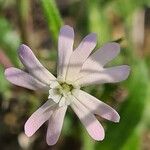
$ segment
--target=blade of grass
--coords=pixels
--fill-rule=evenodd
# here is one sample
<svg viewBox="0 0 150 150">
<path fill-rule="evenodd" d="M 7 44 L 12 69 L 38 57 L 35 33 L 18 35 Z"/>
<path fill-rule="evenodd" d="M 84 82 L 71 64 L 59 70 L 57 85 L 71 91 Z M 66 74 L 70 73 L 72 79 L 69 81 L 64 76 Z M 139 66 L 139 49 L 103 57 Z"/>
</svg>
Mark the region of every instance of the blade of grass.
<svg viewBox="0 0 150 150">
<path fill-rule="evenodd" d="M 94 0 L 93 1 L 87 0 L 88 10 L 88 20 L 89 28 L 90 32 L 94 32 L 98 34 L 98 36 L 100 36 L 101 40 L 101 42 L 102 44 L 106 42 L 107 41 L 111 41 L 111 36 L 110 31 L 111 33 L 111 28 L 110 28 L 107 16 L 105 14 L 105 7 L 101 6 L 99 2 L 100 1 Z M 101 36 L 99 35 L 103 35 Z M 99 39 L 98 41 L 100 41 Z"/>
<path fill-rule="evenodd" d="M 63 24 L 63 22 L 58 9 L 56 5 L 55 0 L 40 0 L 42 7 L 43 12 L 48 25 L 49 30 L 52 34 L 52 37 L 55 43 L 57 41 L 58 35 L 60 28 Z"/>
<path fill-rule="evenodd" d="M 28 44 L 29 46 L 30 42 L 30 33 L 32 32 L 31 30 L 32 26 L 32 22 L 30 10 L 30 0 L 16 0 L 16 4 L 17 4 L 16 6 L 18 14 L 17 16 L 18 20 L 19 28 L 20 28 L 21 36 L 23 43 Z"/>
</svg>

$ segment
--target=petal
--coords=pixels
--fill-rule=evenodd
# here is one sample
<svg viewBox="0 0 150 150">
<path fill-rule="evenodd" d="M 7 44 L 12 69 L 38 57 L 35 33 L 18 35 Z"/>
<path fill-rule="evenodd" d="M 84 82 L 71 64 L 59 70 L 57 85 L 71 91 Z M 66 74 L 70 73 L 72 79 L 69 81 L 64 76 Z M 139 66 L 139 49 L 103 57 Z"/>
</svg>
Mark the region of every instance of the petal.
<svg viewBox="0 0 150 150">
<path fill-rule="evenodd" d="M 92 138 L 99 141 L 99 140 L 103 140 L 104 138 L 104 134 L 105 136 L 104 130 L 102 126 L 93 114 L 81 103 L 75 98 L 74 97 L 73 103 L 72 101 L 71 106 L 73 110 L 79 118 L 80 119 L 82 123 L 85 127 L 89 134 Z"/>
<path fill-rule="evenodd" d="M 67 105 L 66 104 L 66 99 L 67 98 L 63 97 L 60 99 L 59 106 L 60 107 Z"/>
<path fill-rule="evenodd" d="M 58 82 L 57 81 L 53 81 L 50 85 L 50 88 L 55 88 L 59 86 L 60 86 Z"/>
<path fill-rule="evenodd" d="M 118 43 L 112 42 L 110 43 L 105 44 L 102 48 L 101 48 L 92 54 L 85 62 L 82 67 L 82 69 L 81 73 L 91 73 L 93 71 L 101 70 L 103 67 L 105 65 L 113 59 L 119 54 L 120 50 L 120 45 Z"/>
<path fill-rule="evenodd" d="M 21 60 L 23 64 L 31 75 L 32 75 L 42 82 L 49 85 L 51 82 L 51 81 L 56 79 L 44 66 L 40 63 L 33 53 L 29 47 L 23 44 L 22 44 L 19 49 L 19 53 L 18 51 L 20 59 Z"/>
<path fill-rule="evenodd" d="M 65 115 L 67 108 L 67 106 L 63 107 L 58 108 L 60 109 L 55 110 L 50 119 L 49 118 L 49 123 L 47 131 L 47 137 L 46 135 L 47 144 L 49 145 L 53 145 L 57 143 L 55 142 L 57 142 L 61 132 L 62 128 Z"/>
<path fill-rule="evenodd" d="M 45 122 L 49 119 L 52 114 L 55 107 L 55 103 L 51 100 L 49 100 L 37 110 L 32 114 L 25 124 L 24 128 L 25 132 L 25 134 L 29 137 L 33 135 L 43 124 Z"/>
<path fill-rule="evenodd" d="M 60 93 L 59 95 L 58 92 L 57 93 L 56 89 L 51 89 L 49 90 L 49 94 L 48 98 L 53 100 L 54 102 L 58 103 L 60 101 L 61 97 Z"/>
<path fill-rule="evenodd" d="M 92 111 L 93 114 L 99 115 L 99 116 L 111 121 L 115 122 L 119 122 L 120 118 L 119 114 L 111 107 L 103 102 L 99 100 L 91 95 L 81 90 L 74 90 L 73 93 L 74 96 L 87 108 Z"/>
<path fill-rule="evenodd" d="M 87 35 L 81 42 L 79 46 L 74 50 L 70 58 L 69 66 L 68 69 L 67 73 L 66 80 L 71 81 L 73 81 L 77 79 L 78 77 L 78 75 L 81 69 L 83 64 L 90 54 L 95 47 L 96 45 L 96 34 L 92 33 L 92 34 Z"/>
<path fill-rule="evenodd" d="M 19 69 L 12 67 L 8 68 L 5 71 L 5 75 L 7 80 L 16 85 L 27 88 L 33 90 L 41 89 L 45 89 L 47 86 L 36 79 L 27 73 Z"/>
<path fill-rule="evenodd" d="M 58 68 L 57 72 L 58 76 L 63 77 L 61 78 L 65 79 L 67 69 L 70 57 L 73 51 L 74 36 L 74 32 L 73 28 L 67 25 L 66 25 L 62 27 L 60 31 L 58 42 L 58 65 L 57 69 Z"/>
<path fill-rule="evenodd" d="M 83 85 L 81 86 L 85 85 L 96 84 L 111 83 L 114 83 L 119 82 L 125 80 L 126 80 L 129 75 L 130 71 L 130 67 L 126 65 L 121 65 L 123 66 L 118 66 L 104 69 L 101 71 L 94 72 L 89 74 L 90 75 L 86 75 L 82 77 L 77 80 L 76 79 L 76 84 Z"/>
</svg>

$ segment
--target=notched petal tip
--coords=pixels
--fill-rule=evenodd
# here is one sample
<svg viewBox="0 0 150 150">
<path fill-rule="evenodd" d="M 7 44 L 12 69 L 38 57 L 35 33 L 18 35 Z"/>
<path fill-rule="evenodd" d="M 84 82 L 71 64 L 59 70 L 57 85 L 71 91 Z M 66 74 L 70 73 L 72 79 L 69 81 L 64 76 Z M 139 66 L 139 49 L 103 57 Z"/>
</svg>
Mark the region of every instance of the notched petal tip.
<svg viewBox="0 0 150 150">
<path fill-rule="evenodd" d="M 18 49 L 18 53 L 20 57 L 21 56 L 25 55 L 25 52 L 26 54 L 29 49 L 30 51 L 30 49 L 27 45 L 23 44 L 22 43 Z"/>
<path fill-rule="evenodd" d="M 64 26 L 60 28 L 62 29 L 74 29 L 72 27 L 68 25 L 64 25 Z"/>
<path fill-rule="evenodd" d="M 94 129 L 98 131 L 95 131 L 95 134 L 91 135 L 92 138 L 97 141 L 101 141 L 104 140 L 105 136 L 105 132 L 102 126 L 100 129 L 99 127 L 98 127 Z"/>
<path fill-rule="evenodd" d="M 4 74 L 6 79 L 10 82 L 11 82 L 10 77 L 12 73 L 11 74 L 13 67 L 11 67 L 6 69 L 5 68 Z"/>
<path fill-rule="evenodd" d="M 28 124 L 28 121 L 27 121 L 24 126 L 24 131 L 27 137 L 31 137 L 33 135 L 33 131 L 32 133 L 31 130 Z"/>
<path fill-rule="evenodd" d="M 111 119 L 110 120 L 116 123 L 119 123 L 120 119 L 120 115 L 115 111 L 114 110 L 114 114 L 113 114 Z"/>
<path fill-rule="evenodd" d="M 128 77 L 131 71 L 131 70 L 130 66 L 126 65 L 124 65 L 124 79 L 125 81 Z"/>
<path fill-rule="evenodd" d="M 115 112 L 114 108 L 112 112 L 109 112 L 105 114 L 102 116 L 100 116 L 110 121 L 117 123 L 120 121 L 120 117 L 118 113 L 117 112 L 116 110 Z"/>
<path fill-rule="evenodd" d="M 5 68 L 4 74 L 7 80 L 9 80 L 9 76 L 12 75 L 13 71 L 15 68 L 14 67 L 10 67 L 6 69 Z"/>
<path fill-rule="evenodd" d="M 116 55 L 120 52 L 121 47 L 119 43 L 114 42 L 110 42 L 108 43 L 105 45 L 103 45 L 107 47 L 106 48 L 110 49 L 110 53 L 111 51 L 115 52 L 115 56 Z"/>
<path fill-rule="evenodd" d="M 103 141 L 105 137 L 105 134 L 104 134 L 100 136 L 96 139 L 94 140 L 99 141 Z"/>
<path fill-rule="evenodd" d="M 93 36 L 91 37 L 97 38 L 97 34 L 95 33 L 91 33 L 87 36 Z"/>
<path fill-rule="evenodd" d="M 120 122 L 120 118 L 119 113 L 117 118 L 116 116 L 116 119 L 114 121 L 115 123 L 119 123 Z"/>
<path fill-rule="evenodd" d="M 11 67 L 6 69 L 5 68 L 4 74 L 7 79 L 7 75 L 9 74 L 9 71 Z"/>
<path fill-rule="evenodd" d="M 117 48 L 120 49 L 120 44 L 116 42 L 111 42 L 107 43 L 112 45 L 110 46 L 116 46 L 116 50 Z"/>
<path fill-rule="evenodd" d="M 55 140 L 51 140 L 51 141 L 46 138 L 46 143 L 50 146 L 54 145 L 58 142 Z"/>
<path fill-rule="evenodd" d="M 19 48 L 28 47 L 26 44 L 21 44 Z"/>
<path fill-rule="evenodd" d="M 65 26 L 61 27 L 60 32 L 61 33 L 60 36 L 64 35 L 64 34 L 68 35 L 72 34 L 71 35 L 73 34 L 74 36 L 74 30 L 71 26 L 67 25 L 63 25 Z"/>
<path fill-rule="evenodd" d="M 91 33 L 87 35 L 83 40 L 89 42 L 91 42 L 94 43 L 92 42 L 96 43 L 97 41 L 97 34 L 95 33 Z"/>
</svg>

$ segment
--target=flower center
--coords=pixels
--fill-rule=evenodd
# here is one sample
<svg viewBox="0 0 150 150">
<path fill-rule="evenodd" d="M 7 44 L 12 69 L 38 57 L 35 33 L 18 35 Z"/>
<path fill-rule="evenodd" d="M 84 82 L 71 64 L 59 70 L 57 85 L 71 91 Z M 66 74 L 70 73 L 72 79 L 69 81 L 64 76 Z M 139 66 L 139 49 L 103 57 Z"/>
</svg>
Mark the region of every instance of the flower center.
<svg viewBox="0 0 150 150">
<path fill-rule="evenodd" d="M 60 83 L 60 87 L 57 88 L 61 91 L 59 92 L 63 92 L 60 94 L 66 93 L 66 94 L 70 92 L 74 89 L 73 85 L 65 83 Z"/>
<path fill-rule="evenodd" d="M 49 91 L 49 96 L 48 98 L 53 100 L 54 102 L 58 103 L 61 108 L 61 106 L 70 105 L 71 101 L 72 97 L 71 99 L 72 94 L 72 90 L 79 88 L 80 87 L 75 86 L 75 85 L 64 82 L 58 81 L 53 81 L 55 82 L 51 83 L 50 87 L 51 89 Z"/>
</svg>

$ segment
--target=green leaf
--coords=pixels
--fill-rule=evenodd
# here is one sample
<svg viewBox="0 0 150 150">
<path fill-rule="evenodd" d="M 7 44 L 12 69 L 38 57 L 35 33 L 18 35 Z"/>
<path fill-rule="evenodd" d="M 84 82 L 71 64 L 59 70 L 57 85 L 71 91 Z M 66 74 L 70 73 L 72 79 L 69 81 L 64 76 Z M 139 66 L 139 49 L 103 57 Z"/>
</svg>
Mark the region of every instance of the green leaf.
<svg viewBox="0 0 150 150">
<path fill-rule="evenodd" d="M 89 30 L 90 32 L 94 32 L 98 34 L 98 38 L 100 36 L 101 41 L 99 42 L 101 43 L 105 43 L 107 41 L 111 41 L 111 33 L 110 35 L 111 29 L 109 25 L 109 21 L 106 15 L 105 8 L 106 7 L 101 6 L 98 2 L 100 1 L 94 0 L 93 1 L 87 0 L 88 8 L 88 18 Z"/>
<path fill-rule="evenodd" d="M 18 48 L 20 41 L 19 36 L 13 31 L 11 25 L 10 27 L 10 23 L 5 19 L 6 18 L 0 17 L 0 35 L 1 33 L 0 38 L 0 46 L 2 49 L 10 59 L 13 64 L 17 66 L 18 64 L 17 48 Z"/>
<path fill-rule="evenodd" d="M 140 122 L 143 116 L 144 109 L 145 109 L 148 92 L 148 83 L 149 85 L 148 70 L 146 64 L 142 60 L 140 61 L 136 61 L 136 62 L 132 64 L 131 69 L 132 67 L 132 73 L 130 77 L 130 80 L 128 80 L 128 85 L 127 83 L 129 95 L 125 102 L 121 106 L 119 114 L 120 114 L 121 118 L 120 122 L 118 124 L 112 123 L 109 122 L 108 127 L 106 133 L 106 137 L 104 141 L 100 144 L 95 145 L 98 147 L 100 146 L 102 150 L 120 150 L 131 136 L 134 132 L 134 131 Z"/>
<path fill-rule="evenodd" d="M 4 73 L 4 69 L 0 64 L 0 92 L 5 92 L 6 91 L 8 87 L 8 83 L 6 79 L 5 78 Z"/>
<path fill-rule="evenodd" d="M 50 31 L 52 34 L 53 39 L 56 43 L 57 40 L 59 31 L 61 26 L 62 26 L 63 22 L 58 9 L 56 5 L 55 0 L 41 0 L 41 3 L 44 15 L 45 15 L 45 18 L 48 24 L 48 27 Z"/>
<path fill-rule="evenodd" d="M 121 147 L 121 150 L 141 150 L 140 134 L 142 132 L 139 132 L 138 128 L 137 128 L 127 141 L 124 145 L 122 149 Z"/>
</svg>

